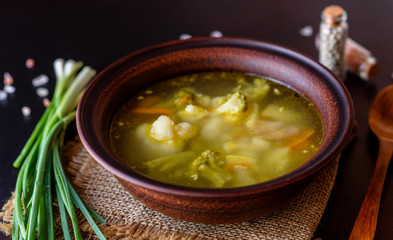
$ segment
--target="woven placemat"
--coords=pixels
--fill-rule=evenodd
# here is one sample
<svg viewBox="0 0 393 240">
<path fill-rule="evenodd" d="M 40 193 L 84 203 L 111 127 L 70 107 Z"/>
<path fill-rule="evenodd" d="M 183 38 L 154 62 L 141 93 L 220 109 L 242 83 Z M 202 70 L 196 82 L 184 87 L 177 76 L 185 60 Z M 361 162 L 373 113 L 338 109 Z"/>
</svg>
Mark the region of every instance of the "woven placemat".
<svg viewBox="0 0 393 240">
<path fill-rule="evenodd" d="M 178 239 L 232 239 L 236 240 L 243 239 L 311 239 L 317 227 L 326 206 L 337 173 L 338 159 L 330 164 L 317 175 L 302 194 L 284 208 L 269 215 L 249 221 L 236 224 L 224 224 L 214 225 L 196 224 L 178 220 L 168 217 L 145 206 L 123 189 L 114 176 L 95 162 L 83 147 L 78 138 L 66 144 L 67 169 L 68 175 L 79 193 L 92 208 L 107 220 L 107 225 L 98 225 L 108 239 L 147 239 L 151 240 Z M 13 196 L 3 207 L 0 213 L 0 230 L 10 235 L 12 226 Z M 81 229 L 85 239 L 96 239 L 87 222 L 81 218 Z M 60 220 L 55 216 L 57 223 Z"/>
</svg>

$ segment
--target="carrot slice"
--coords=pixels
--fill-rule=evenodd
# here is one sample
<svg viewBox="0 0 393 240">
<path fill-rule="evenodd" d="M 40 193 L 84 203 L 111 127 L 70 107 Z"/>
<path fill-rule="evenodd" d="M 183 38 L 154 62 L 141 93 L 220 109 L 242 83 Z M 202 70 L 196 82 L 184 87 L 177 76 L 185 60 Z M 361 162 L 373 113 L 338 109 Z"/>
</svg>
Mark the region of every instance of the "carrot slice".
<svg viewBox="0 0 393 240">
<path fill-rule="evenodd" d="M 305 141 L 315 133 L 315 130 L 311 129 L 309 129 L 304 131 L 303 131 L 300 135 L 295 137 L 285 145 L 290 148 L 291 148 L 295 147 Z"/>
<path fill-rule="evenodd" d="M 185 103 L 190 99 L 191 95 L 186 95 L 182 97 L 181 102 L 183 105 Z"/>
<path fill-rule="evenodd" d="M 143 101 L 139 101 L 137 107 L 138 108 L 149 108 L 154 105 L 162 101 L 162 98 L 156 95 L 153 95 L 149 96 L 144 96 L 144 97 Z"/>
<path fill-rule="evenodd" d="M 231 169 L 235 167 L 235 166 L 239 166 L 248 167 L 251 165 L 249 163 L 241 162 L 237 163 L 231 163 L 227 164 L 227 168 Z"/>
</svg>

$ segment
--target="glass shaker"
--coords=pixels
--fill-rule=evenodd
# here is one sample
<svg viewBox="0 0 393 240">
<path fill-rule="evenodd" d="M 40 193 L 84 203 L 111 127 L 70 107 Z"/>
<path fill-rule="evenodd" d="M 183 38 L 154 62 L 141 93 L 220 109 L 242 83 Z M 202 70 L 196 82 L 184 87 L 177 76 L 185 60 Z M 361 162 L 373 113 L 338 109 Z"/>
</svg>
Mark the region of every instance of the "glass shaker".
<svg viewBox="0 0 393 240">
<path fill-rule="evenodd" d="M 324 9 L 321 15 L 321 19 L 319 37 L 319 59 L 320 63 L 324 65 L 332 71 L 338 78 L 342 80 L 344 75 L 345 69 L 345 45 L 348 33 L 347 15 L 343 8 L 339 6 L 335 5 L 331 5 Z"/>
</svg>

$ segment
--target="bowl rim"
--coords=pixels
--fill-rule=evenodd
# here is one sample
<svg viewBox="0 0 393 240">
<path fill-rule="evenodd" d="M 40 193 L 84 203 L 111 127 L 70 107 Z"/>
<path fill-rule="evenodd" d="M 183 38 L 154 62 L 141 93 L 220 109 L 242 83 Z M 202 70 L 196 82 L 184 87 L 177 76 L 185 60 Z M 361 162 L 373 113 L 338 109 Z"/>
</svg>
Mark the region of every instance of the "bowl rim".
<svg viewBox="0 0 393 240">
<path fill-rule="evenodd" d="M 116 177 L 144 188 L 164 193 L 182 196 L 211 198 L 239 197 L 254 194 L 267 194 L 271 192 L 287 186 L 294 182 L 300 182 L 313 175 L 324 167 L 331 161 L 337 158 L 344 149 L 349 141 L 353 130 L 354 122 L 354 108 L 352 100 L 348 91 L 343 82 L 336 77 L 331 71 L 311 57 L 299 51 L 280 44 L 264 41 L 244 38 L 226 37 L 219 38 L 205 37 L 198 37 L 185 40 L 175 40 L 158 44 L 144 48 L 127 55 L 112 63 L 97 75 L 89 84 L 86 88 L 78 105 L 76 121 L 77 125 L 77 131 L 83 145 L 96 162 L 114 174 Z M 236 43 L 238 48 L 243 44 L 252 44 L 293 58 L 301 62 L 315 70 L 322 73 L 332 80 L 330 83 L 334 85 L 336 89 L 340 89 L 343 102 L 347 107 L 346 111 L 347 117 L 345 122 L 339 122 L 346 126 L 345 130 L 335 142 L 329 152 L 325 153 L 322 160 L 310 162 L 308 161 L 294 170 L 284 175 L 274 179 L 256 184 L 241 187 L 229 188 L 200 188 L 181 186 L 163 182 L 156 180 L 132 170 L 124 165 L 111 163 L 104 159 L 95 146 L 90 142 L 85 129 L 83 111 L 86 108 L 85 103 L 97 81 L 126 62 L 137 56 L 150 52 L 176 45 L 183 44 L 191 46 L 196 43 L 210 42 L 208 41 L 222 41 L 228 44 Z"/>
</svg>

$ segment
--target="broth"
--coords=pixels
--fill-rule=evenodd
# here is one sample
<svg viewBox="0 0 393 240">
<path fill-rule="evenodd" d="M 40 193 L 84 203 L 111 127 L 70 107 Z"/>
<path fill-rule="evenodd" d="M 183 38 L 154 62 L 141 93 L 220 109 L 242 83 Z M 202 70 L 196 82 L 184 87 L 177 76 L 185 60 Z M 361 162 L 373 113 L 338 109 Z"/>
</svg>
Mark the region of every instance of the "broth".
<svg viewBox="0 0 393 240">
<path fill-rule="evenodd" d="M 245 186 L 259 183 L 279 177 L 297 168 L 309 159 L 320 145 L 323 133 L 321 118 L 313 104 L 295 91 L 276 82 L 254 75 L 236 72 L 204 72 L 179 77 L 161 82 L 141 92 L 122 106 L 116 114 L 110 128 L 110 140 L 113 151 L 126 165 L 154 179 L 173 184 L 185 186 L 211 188 L 225 188 Z"/>
</svg>

